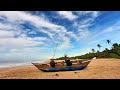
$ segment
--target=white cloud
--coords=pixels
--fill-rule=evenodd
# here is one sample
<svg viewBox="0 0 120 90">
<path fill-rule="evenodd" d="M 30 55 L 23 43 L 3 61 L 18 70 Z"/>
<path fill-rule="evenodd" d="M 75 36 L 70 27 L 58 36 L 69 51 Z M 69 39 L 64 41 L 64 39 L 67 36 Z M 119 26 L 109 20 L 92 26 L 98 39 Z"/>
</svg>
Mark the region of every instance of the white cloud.
<svg viewBox="0 0 120 90">
<path fill-rule="evenodd" d="M 119 31 L 120 29 L 120 22 L 119 21 L 117 22 L 112 25 L 110 25 L 102 30 L 102 31 L 98 33 L 98 30 L 95 30 L 97 31 L 90 33 L 92 34 L 90 39 L 91 39 L 89 43 L 87 44 L 90 45 L 97 45 L 98 43 L 101 43 L 101 45 L 103 46 L 103 50 L 106 46 L 107 47 L 106 39 L 107 41 L 108 39 L 111 40 L 112 44 L 113 43 L 117 42 L 118 43 L 120 39 L 119 37 L 120 35 Z M 100 42 L 105 42 L 103 43 Z"/>
<path fill-rule="evenodd" d="M 100 13 L 99 11 L 76 11 L 79 15 L 80 17 L 84 15 L 84 16 L 87 15 L 88 17 L 83 19 L 76 23 L 75 21 L 75 26 L 76 26 L 80 25 L 78 26 L 82 27 L 86 26 L 84 27 L 89 26 L 91 25 L 91 24 L 95 19 L 97 17 L 101 14 Z"/>
<path fill-rule="evenodd" d="M 75 40 L 79 41 L 81 39 L 85 37 L 89 34 L 88 30 L 85 27 L 91 24 L 91 21 L 93 21 L 93 18 L 90 18 L 86 20 L 77 23 L 77 25 L 78 29 L 75 31 L 79 33 L 77 33 L 71 32 L 73 31 L 68 31 L 64 26 L 58 25 L 55 23 L 50 22 L 49 20 L 44 17 L 46 16 L 41 16 L 33 15 L 28 12 L 10 11 L 1 11 L 0 14 L 0 16 L 4 16 L 7 23 L 0 23 L 0 28 L 1 34 L 0 32 L 0 37 L 4 37 L 2 38 L 0 38 L 0 46 L 4 47 L 5 50 L 8 49 L 8 51 L 16 52 L 21 52 L 21 54 L 25 52 L 32 52 L 35 50 L 35 52 L 38 48 L 37 49 L 31 49 L 34 47 L 38 45 L 40 45 L 44 47 L 46 45 L 51 46 L 49 45 L 54 45 L 55 43 L 59 43 L 59 47 L 58 45 L 59 50 L 63 50 L 65 49 L 72 48 L 73 47 L 71 41 L 72 37 Z M 66 11 L 62 11 L 60 12 L 56 12 L 62 17 L 60 18 L 65 18 L 69 20 L 75 20 L 79 17 L 76 15 L 72 13 L 74 12 Z M 25 28 L 24 30 L 20 24 L 26 23 L 24 22 L 28 22 L 35 27 L 37 28 L 29 33 Z M 43 33 L 44 33 L 48 35 L 48 37 L 38 37 L 40 36 L 34 37 L 30 37 L 26 34 L 36 34 L 36 30 L 38 34 Z M 93 17 L 95 17 L 98 15 L 95 13 L 94 12 Z M 24 49 L 26 48 L 32 48 L 30 49 Z M 16 34 L 17 38 L 14 37 Z M 44 41 L 49 41 L 45 43 Z"/>
<path fill-rule="evenodd" d="M 74 22 L 73 25 L 74 26 L 78 29 L 75 30 L 75 32 L 79 33 L 77 34 L 78 38 L 77 40 L 79 41 L 79 40 L 88 39 L 86 38 L 90 37 L 91 33 L 88 28 L 91 26 L 96 18 L 97 17 L 98 17 L 100 12 L 96 11 L 75 11 L 73 12 L 77 12 L 80 18 L 81 17 L 88 15 L 87 16 L 89 17 L 84 18 L 81 20 Z M 86 41 L 88 40 L 84 40 Z"/>
<path fill-rule="evenodd" d="M 22 34 L 18 36 L 22 38 L 27 38 L 27 35 L 26 34 Z"/>
<path fill-rule="evenodd" d="M 24 23 L 24 21 L 26 21 L 30 22 L 34 25 L 39 27 L 43 27 L 51 29 L 56 28 L 57 28 L 57 29 L 61 27 L 55 24 L 53 24 L 49 22 L 42 17 L 33 15 L 29 13 L 25 12 L 13 11 L 2 11 L 1 10 L 0 15 L 6 16 L 8 21 L 18 24 L 16 23 Z"/>
<path fill-rule="evenodd" d="M 73 47 L 68 37 L 64 37 L 62 44 L 59 45 L 58 49 L 65 49 L 72 48 Z"/>
<path fill-rule="evenodd" d="M 119 21 L 117 22 L 111 26 L 106 28 L 106 29 L 102 31 L 105 32 L 110 32 L 120 30 L 120 22 Z"/>
<path fill-rule="evenodd" d="M 75 50 L 72 51 L 74 52 L 69 52 L 69 56 L 78 56 L 83 55 L 89 52 L 91 52 L 91 48 L 85 48 L 81 49 L 77 50 L 79 49 Z"/>
<path fill-rule="evenodd" d="M 41 31 L 39 32 L 45 33 L 49 35 L 49 37 L 53 39 L 53 41 L 55 41 L 59 40 L 59 36 L 62 36 L 61 41 L 64 41 L 63 37 L 64 39 L 66 36 L 64 35 L 68 35 L 69 36 L 65 39 L 67 39 L 67 42 L 70 42 L 70 38 L 74 38 L 75 40 L 79 40 L 79 36 L 78 38 L 79 33 L 78 35 L 73 33 L 74 32 L 68 32 L 65 27 L 58 25 L 54 24 L 50 22 L 46 19 L 45 20 L 45 15 L 44 17 L 33 15 L 27 12 L 22 12 L 16 11 L 12 12 L 10 11 L 6 11 L 4 12 L 0 12 L 0 13 L 1 16 L 5 16 L 7 19 L 7 21 L 12 22 L 14 24 L 18 25 L 20 23 L 24 23 L 26 21 L 30 22 L 30 23 L 38 28 L 42 28 L 38 30 Z M 65 16 L 63 17 L 67 18 L 71 20 L 79 18 L 71 12 L 69 11 L 61 11 L 57 13 L 60 13 L 58 14 Z M 20 37 L 25 38 L 27 38 L 27 35 L 25 34 L 21 34 L 19 30 Z M 84 34 L 86 34 L 86 32 L 84 33 L 85 32 L 80 32 L 80 35 L 83 34 L 83 36 L 85 36 Z M 83 22 L 86 23 L 89 21 L 89 20 L 85 21 Z M 68 45 L 65 46 L 69 46 L 69 44 L 70 43 L 65 43 L 68 44 Z M 79 28 L 78 32 L 80 30 Z M 21 30 L 22 32 L 24 31 L 22 30 Z M 35 40 L 35 39 L 36 38 L 32 39 Z"/>
<path fill-rule="evenodd" d="M 0 23 L 0 30 L 7 30 L 12 29 L 12 26 L 10 24 L 6 24 Z"/>
<path fill-rule="evenodd" d="M 0 38 L 7 38 L 14 37 L 14 33 L 11 31 L 6 31 L 0 30 Z"/>
<path fill-rule="evenodd" d="M 4 39 L 0 39 L 1 42 L 0 43 L 1 46 L 15 48 L 24 47 L 29 46 L 27 47 L 31 46 L 34 46 L 44 44 L 43 42 L 40 42 L 28 40 L 24 38 L 2 38 Z"/>
<path fill-rule="evenodd" d="M 28 34 L 38 34 L 34 31 L 30 31 L 32 32 L 28 32 Z"/>
<path fill-rule="evenodd" d="M 71 46 L 70 38 L 72 38 L 65 35 L 69 33 L 68 32 L 64 26 L 58 25 L 48 21 L 45 17 L 44 17 L 33 15 L 27 12 L 19 12 L 13 11 L 15 12 L 9 11 L 10 12 L 4 11 L 6 12 L 0 12 L 0 16 L 2 16 L 6 17 L 6 23 L 1 23 L 0 25 L 0 29 L 2 33 L 0 35 L 4 38 L 0 38 L 0 54 L 3 55 L 4 53 L 4 59 L 6 58 L 19 59 L 16 57 L 21 57 L 23 59 L 29 59 L 30 55 L 32 58 L 33 59 L 35 59 L 35 57 L 42 59 L 43 57 L 44 59 L 48 56 L 47 55 L 49 56 L 49 54 L 44 53 L 49 51 L 49 49 L 43 50 L 45 49 L 41 50 L 40 48 L 33 48 L 35 47 L 39 45 L 39 46 L 46 47 L 46 45 L 50 46 L 53 42 L 61 42 L 63 43 L 59 43 L 59 49 L 71 48 L 72 44 Z M 21 24 L 26 23 L 24 22 L 28 22 L 32 25 L 36 27 L 37 33 L 45 33 L 51 38 L 43 37 L 30 37 L 26 34 L 36 34 L 36 31 L 27 32 L 27 30 L 22 28 L 20 25 Z M 53 40 L 51 43 L 50 39 L 52 39 Z M 39 56 L 43 55 L 42 56 L 42 57 Z M 46 41 L 48 42 L 43 42 Z M 30 31 L 29 29 L 28 31 Z M 4 32 L 4 36 L 3 34 Z M 5 27 L 6 26 L 8 27 Z M 15 37 L 16 36 L 18 37 Z"/>
<path fill-rule="evenodd" d="M 74 11 L 76 12 L 80 15 L 92 14 L 90 15 L 93 17 L 97 17 L 98 16 L 100 12 L 98 11 Z"/>
<path fill-rule="evenodd" d="M 26 54 L 24 53 L 28 54 L 26 53 L 31 53 L 35 52 L 33 53 L 37 52 L 37 53 L 41 51 L 47 49 L 45 48 L 32 47 L 34 48 L 25 47 L 27 48 L 19 49 L 14 49 L 14 48 L 9 51 L 12 53 L 19 53 L 24 54 L 22 53 Z"/>
<path fill-rule="evenodd" d="M 38 61 L 45 60 L 45 59 L 47 56 L 44 51 L 48 49 L 44 48 L 40 48 L 36 47 L 30 48 L 27 47 L 25 48 L 20 49 L 22 48 L 15 48 L 8 50 L 10 51 L 0 53 L 0 55 L 4 56 L 5 57 L 0 57 L 0 58 L 4 58 L 1 60 L 7 60 L 7 62 L 11 62 L 11 60 L 16 61 L 24 61 L 24 60 L 29 62 L 30 61 Z M 4 48 L 3 52 L 5 50 Z M 42 58 L 41 56 L 42 53 Z M 1 52 L 1 48 L 0 50 Z"/>
<path fill-rule="evenodd" d="M 81 38 L 72 32 L 70 30 L 68 33 L 67 31 L 67 35 L 72 38 L 73 38 L 77 41 L 81 40 L 79 39 Z"/>
<path fill-rule="evenodd" d="M 77 19 L 78 17 L 78 16 L 73 14 L 72 11 L 58 11 L 57 13 L 62 17 L 60 18 L 65 18 L 71 21 Z"/>
<path fill-rule="evenodd" d="M 44 37 L 35 37 L 31 38 L 29 37 L 26 39 L 31 40 L 39 41 L 48 40 L 48 38 Z"/>
<path fill-rule="evenodd" d="M 82 20 L 81 19 L 79 23 L 78 21 L 78 24 L 83 25 L 85 25 L 93 22 L 95 18 L 99 16 L 100 14 L 100 12 L 98 11 L 74 11 L 77 12 L 79 15 L 79 17 L 82 17 L 86 15 L 89 17 L 87 17 Z"/>
<path fill-rule="evenodd" d="M 64 32 L 66 32 L 65 28 L 62 26 L 54 24 L 45 19 L 45 18 L 38 16 L 33 15 L 29 13 L 24 12 L 20 12 L 14 11 L 15 12 L 8 11 L 10 12 L 2 11 L 4 12 L 0 12 L 0 15 L 2 15 L 6 16 L 8 20 L 15 23 L 20 22 L 18 23 L 23 23 L 24 21 L 28 21 L 29 22 L 35 26 L 42 28 L 44 28 L 48 29 L 52 31 L 52 30 L 55 31 L 55 29 L 57 33 L 58 32 L 61 30 Z"/>
</svg>

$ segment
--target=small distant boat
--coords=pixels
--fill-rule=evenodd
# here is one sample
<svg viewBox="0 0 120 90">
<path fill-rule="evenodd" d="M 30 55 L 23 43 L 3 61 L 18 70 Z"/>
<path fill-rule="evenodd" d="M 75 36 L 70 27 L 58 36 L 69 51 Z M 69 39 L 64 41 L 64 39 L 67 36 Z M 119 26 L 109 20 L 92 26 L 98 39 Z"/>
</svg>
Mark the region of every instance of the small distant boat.
<svg viewBox="0 0 120 90">
<path fill-rule="evenodd" d="M 56 64 L 55 68 L 51 67 L 50 67 L 49 63 L 47 64 L 35 63 L 31 63 L 40 70 L 44 72 L 53 72 L 64 71 L 68 71 L 81 70 L 87 67 L 88 65 L 91 61 L 92 60 L 84 60 L 82 61 L 79 63 L 80 62 L 76 63 L 76 62 L 71 65 L 73 66 L 66 66 L 66 64 L 61 62 L 62 63 L 56 63 Z"/>
</svg>

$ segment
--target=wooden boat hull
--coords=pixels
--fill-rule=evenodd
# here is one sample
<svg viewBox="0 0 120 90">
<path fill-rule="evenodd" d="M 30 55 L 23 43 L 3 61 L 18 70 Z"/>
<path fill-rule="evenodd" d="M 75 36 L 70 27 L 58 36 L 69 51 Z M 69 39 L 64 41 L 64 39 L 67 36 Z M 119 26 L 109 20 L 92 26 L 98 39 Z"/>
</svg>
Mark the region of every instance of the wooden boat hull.
<svg viewBox="0 0 120 90">
<path fill-rule="evenodd" d="M 50 68 L 42 69 L 38 69 L 44 72 L 53 72 L 66 71 L 70 71 L 81 70 L 85 68 L 87 66 L 67 66 L 63 68 Z"/>
<path fill-rule="evenodd" d="M 48 65 L 50 64 L 45 64 L 35 63 L 31 63 L 40 70 L 46 72 L 52 72 L 63 71 L 67 71 L 80 70 L 85 69 L 83 68 L 87 67 L 87 65 L 91 62 L 89 61 L 84 61 L 86 62 L 78 63 L 73 63 L 72 66 L 66 66 L 64 63 L 64 65 L 61 63 L 56 64 L 55 68 L 52 68 Z"/>
</svg>

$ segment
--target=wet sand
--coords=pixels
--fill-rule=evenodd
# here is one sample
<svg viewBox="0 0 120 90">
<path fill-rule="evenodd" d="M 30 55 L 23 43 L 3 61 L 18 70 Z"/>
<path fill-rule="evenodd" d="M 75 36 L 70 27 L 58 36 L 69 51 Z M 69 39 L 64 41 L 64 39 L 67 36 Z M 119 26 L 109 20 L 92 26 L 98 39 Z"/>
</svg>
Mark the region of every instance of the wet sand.
<svg viewBox="0 0 120 90">
<path fill-rule="evenodd" d="M 94 59 L 96 60 L 92 60 L 86 69 L 77 71 L 73 71 L 59 72 L 43 72 L 39 70 L 34 66 L 32 65 L 24 66 L 20 66 L 5 68 L 0 68 L 0 79 L 120 79 L 120 59 Z"/>
</svg>

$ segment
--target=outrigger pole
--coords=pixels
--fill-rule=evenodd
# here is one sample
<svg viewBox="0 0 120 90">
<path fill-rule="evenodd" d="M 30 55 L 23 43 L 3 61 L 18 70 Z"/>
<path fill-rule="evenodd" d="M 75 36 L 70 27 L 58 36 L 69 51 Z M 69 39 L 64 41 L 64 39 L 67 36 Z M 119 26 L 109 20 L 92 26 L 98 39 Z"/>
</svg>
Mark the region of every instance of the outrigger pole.
<svg viewBox="0 0 120 90">
<path fill-rule="evenodd" d="M 57 42 L 56 46 L 52 59 L 52 61 L 55 55 L 56 50 L 58 45 L 58 44 Z"/>
</svg>

